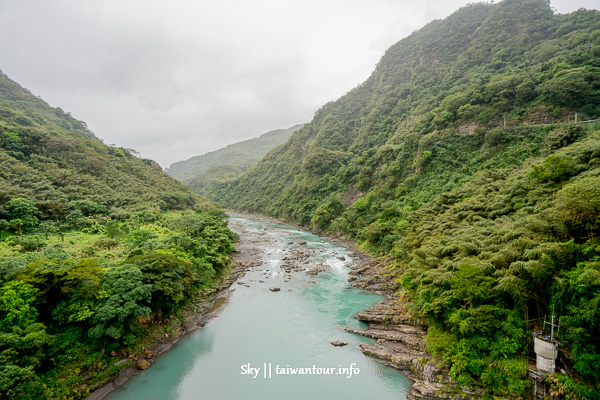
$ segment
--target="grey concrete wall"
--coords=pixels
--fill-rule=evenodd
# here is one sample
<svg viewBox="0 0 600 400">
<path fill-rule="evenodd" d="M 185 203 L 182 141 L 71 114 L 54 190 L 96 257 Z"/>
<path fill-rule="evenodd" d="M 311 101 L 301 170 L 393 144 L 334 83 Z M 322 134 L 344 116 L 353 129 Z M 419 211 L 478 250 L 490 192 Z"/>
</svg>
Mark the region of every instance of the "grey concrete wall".
<svg viewBox="0 0 600 400">
<path fill-rule="evenodd" d="M 558 345 L 554 343 L 548 342 L 540 339 L 534 336 L 534 350 L 537 355 L 548 359 L 555 360 L 558 355 Z"/>
<path fill-rule="evenodd" d="M 555 372 L 555 360 L 545 358 L 539 355 L 537 355 L 536 363 L 537 369 L 541 371 L 545 371 L 551 373 Z"/>
</svg>

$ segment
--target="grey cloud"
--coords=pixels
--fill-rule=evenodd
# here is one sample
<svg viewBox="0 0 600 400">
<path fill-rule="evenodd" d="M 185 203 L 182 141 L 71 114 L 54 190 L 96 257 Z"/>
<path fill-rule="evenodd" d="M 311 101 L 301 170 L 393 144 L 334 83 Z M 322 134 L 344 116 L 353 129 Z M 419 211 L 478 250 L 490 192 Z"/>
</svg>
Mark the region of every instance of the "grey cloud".
<svg viewBox="0 0 600 400">
<path fill-rule="evenodd" d="M 162 166 L 276 129 L 308 121 L 325 102 L 334 100 L 366 79 L 388 47 L 432 20 L 445 17 L 471 0 L 423 0 L 418 2 L 405 0 L 261 0 L 252 1 L 238 0 L 209 1 L 173 0 L 168 2 L 156 0 L 1 0 L 0 5 L 0 69 L 51 104 L 72 112 L 76 118 L 86 121 L 91 129 L 106 142 L 137 149 L 142 156 L 157 160 Z M 553 0 L 552 5 L 561 13 L 582 7 L 595 8 L 597 0 Z"/>
</svg>

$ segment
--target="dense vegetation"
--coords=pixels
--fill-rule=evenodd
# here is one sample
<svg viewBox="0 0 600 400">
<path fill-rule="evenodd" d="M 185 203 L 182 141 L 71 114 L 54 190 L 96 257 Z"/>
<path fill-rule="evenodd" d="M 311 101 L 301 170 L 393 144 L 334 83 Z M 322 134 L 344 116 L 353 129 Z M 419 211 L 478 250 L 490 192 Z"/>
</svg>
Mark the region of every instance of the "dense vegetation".
<svg viewBox="0 0 600 400">
<path fill-rule="evenodd" d="M 222 149 L 199 156 L 193 157 L 187 160 L 174 163 L 165 171 L 171 176 L 183 182 L 196 192 L 202 194 L 206 185 L 217 184 L 237 178 L 249 168 L 259 162 L 265 154 L 277 146 L 287 141 L 294 132 L 303 125 L 296 125 L 290 128 L 272 131 L 264 134 L 259 137 L 230 145 Z"/>
<path fill-rule="evenodd" d="M 142 340 L 157 330 L 170 328 L 168 322 L 203 288 L 209 288 L 226 269 L 234 235 L 227 228 L 225 214 L 164 173 L 154 161 L 137 158 L 132 150 L 107 146 L 95 137 L 84 125 L 59 109 L 52 108 L 4 75 L 0 75 L 0 399 L 80 398 L 134 361 L 115 364 L 117 353 L 134 355 L 141 351 Z"/>
<path fill-rule="evenodd" d="M 370 78 L 339 100 L 325 105 L 316 113 L 315 118 L 238 179 L 225 184 L 211 186 L 210 197 L 228 207 L 277 216 L 318 230 L 354 236 L 367 251 L 391 256 L 405 294 L 411 299 L 412 314 L 430 326 L 426 344 L 432 354 L 447 364 L 454 379 L 465 387 L 482 382 L 492 395 L 523 396 L 531 390 L 526 367 L 532 353 L 531 332 L 553 308 L 561 316 L 563 352 L 573 376 L 550 376 L 559 398 L 600 398 L 600 314 L 600 124 L 579 122 L 600 117 L 600 12 L 582 10 L 566 15 L 555 15 L 545 0 L 505 0 L 498 4 L 474 4 L 461 9 L 443 21 L 434 21 L 389 49 Z"/>
</svg>

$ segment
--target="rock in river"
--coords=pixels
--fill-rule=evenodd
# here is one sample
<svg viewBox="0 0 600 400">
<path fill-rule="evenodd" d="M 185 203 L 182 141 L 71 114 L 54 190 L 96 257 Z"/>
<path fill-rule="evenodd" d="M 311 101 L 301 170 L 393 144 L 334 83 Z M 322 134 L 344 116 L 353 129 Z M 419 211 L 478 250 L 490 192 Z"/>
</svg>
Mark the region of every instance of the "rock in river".
<svg viewBox="0 0 600 400">
<path fill-rule="evenodd" d="M 335 347 L 340 347 L 345 346 L 349 343 L 346 342 L 338 341 L 330 341 L 330 344 Z"/>
</svg>

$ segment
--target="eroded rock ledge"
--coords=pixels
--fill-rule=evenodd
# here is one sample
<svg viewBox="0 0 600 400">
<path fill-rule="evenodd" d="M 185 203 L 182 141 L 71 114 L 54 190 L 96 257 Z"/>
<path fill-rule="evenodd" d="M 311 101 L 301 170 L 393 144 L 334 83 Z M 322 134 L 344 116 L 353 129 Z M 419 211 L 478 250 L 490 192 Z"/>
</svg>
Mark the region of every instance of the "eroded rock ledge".
<svg viewBox="0 0 600 400">
<path fill-rule="evenodd" d="M 369 345 L 361 343 L 360 348 L 364 354 L 384 364 L 402 371 L 414 383 L 406 397 L 410 400 L 426 400 L 449 399 L 465 400 L 479 398 L 484 394 L 483 389 L 473 391 L 457 385 L 449 375 L 449 371 L 443 367 L 439 360 L 435 360 L 425 352 L 424 338 L 427 332 L 427 327 L 418 321 L 412 319 L 406 308 L 406 301 L 398 290 L 399 285 L 393 270 L 387 268 L 385 260 L 371 260 L 353 268 L 352 275 L 362 277 L 351 286 L 385 295 L 386 299 L 357 314 L 354 318 L 368 323 L 370 328 L 363 330 L 344 328 L 346 331 L 377 339 L 376 343 Z"/>
</svg>

